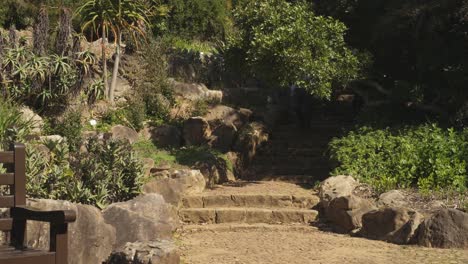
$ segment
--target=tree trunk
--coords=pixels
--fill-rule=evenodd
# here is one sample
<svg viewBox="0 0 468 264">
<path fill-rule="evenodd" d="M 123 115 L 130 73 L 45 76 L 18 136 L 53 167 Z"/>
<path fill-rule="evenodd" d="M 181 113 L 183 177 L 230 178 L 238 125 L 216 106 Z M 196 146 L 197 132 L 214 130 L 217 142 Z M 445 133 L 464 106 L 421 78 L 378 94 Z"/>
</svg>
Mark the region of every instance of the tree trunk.
<svg viewBox="0 0 468 264">
<path fill-rule="evenodd" d="M 117 83 L 117 81 L 119 66 L 121 54 L 121 36 L 122 36 L 121 32 L 118 32 L 116 49 L 116 53 L 113 71 L 112 77 L 112 81 L 111 86 L 109 90 L 109 97 L 108 97 L 111 103 L 113 103 L 114 99 L 114 94 Z"/>
<path fill-rule="evenodd" d="M 109 90 L 109 87 L 107 79 L 107 65 L 106 46 L 107 42 L 106 33 L 106 29 L 104 23 L 101 24 L 102 30 L 102 34 L 101 38 L 102 40 L 101 42 L 102 54 L 103 74 L 102 79 L 104 84 L 105 90 L 105 95 L 107 95 Z"/>
</svg>

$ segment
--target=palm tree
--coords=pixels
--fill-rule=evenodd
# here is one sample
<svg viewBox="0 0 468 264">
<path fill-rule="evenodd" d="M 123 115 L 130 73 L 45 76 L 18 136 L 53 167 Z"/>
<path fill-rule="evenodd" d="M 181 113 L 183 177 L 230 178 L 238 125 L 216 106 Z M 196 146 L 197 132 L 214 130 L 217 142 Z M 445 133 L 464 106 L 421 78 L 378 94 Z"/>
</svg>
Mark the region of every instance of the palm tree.
<svg viewBox="0 0 468 264">
<path fill-rule="evenodd" d="M 109 0 L 89 0 L 77 9 L 76 14 L 81 15 L 82 32 L 91 27 L 99 36 L 99 28 L 101 32 L 101 46 L 102 54 L 103 74 L 102 79 L 105 87 L 106 95 L 108 91 L 107 72 L 107 61 L 106 48 L 107 40 L 108 26 L 111 20 L 112 12 L 111 4 Z"/>
<path fill-rule="evenodd" d="M 147 17 L 149 10 L 143 1 L 133 0 L 90 0 L 78 9 L 78 13 L 82 14 L 83 30 L 93 24 L 96 29 L 96 23 L 100 21 L 103 34 L 104 36 L 108 29 L 113 34 L 116 44 L 116 53 L 112 78 L 111 86 L 108 90 L 106 87 L 106 94 L 109 101 L 113 103 L 114 97 L 114 93 L 116 86 L 121 55 L 122 35 L 124 31 L 129 31 L 136 42 L 137 40 L 137 36 L 145 37 L 145 29 L 150 27 Z M 105 51 L 104 43 L 103 46 L 103 55 Z M 104 79 L 105 86 L 107 84 L 106 78 Z"/>
</svg>

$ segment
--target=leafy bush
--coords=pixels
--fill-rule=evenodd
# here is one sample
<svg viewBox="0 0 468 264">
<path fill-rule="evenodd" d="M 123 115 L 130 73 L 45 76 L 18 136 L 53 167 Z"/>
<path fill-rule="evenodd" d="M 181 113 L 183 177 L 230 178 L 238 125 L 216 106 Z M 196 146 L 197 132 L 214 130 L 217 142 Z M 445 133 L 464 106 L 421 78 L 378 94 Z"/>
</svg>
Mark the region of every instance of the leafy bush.
<svg viewBox="0 0 468 264">
<path fill-rule="evenodd" d="M 383 191 L 395 188 L 405 188 L 417 186 L 423 191 L 436 190 L 447 188 L 462 191 L 468 186 L 467 172 L 468 156 L 468 130 L 458 131 L 451 129 L 443 129 L 435 125 L 424 125 L 416 127 L 409 127 L 401 129 L 373 129 L 365 127 L 353 132 L 342 138 L 334 139 L 330 144 L 330 156 L 338 165 L 333 172 L 334 175 L 345 174 L 356 176 L 363 181 L 375 186 L 377 190 Z"/>
<path fill-rule="evenodd" d="M 146 117 L 146 108 L 145 104 L 142 99 L 138 98 L 139 97 L 135 97 L 130 100 L 128 105 L 125 108 L 125 114 L 126 120 L 132 128 L 136 130 L 137 131 L 141 130 L 143 127 L 143 122 L 145 121 Z"/>
<path fill-rule="evenodd" d="M 25 136 L 29 135 L 32 129 L 33 124 L 31 120 L 27 120 L 21 119 L 22 115 L 20 111 L 16 105 L 7 100 L 0 98 L 0 149 L 7 147 L 11 143 L 15 141 L 19 141 L 23 140 Z"/>
<path fill-rule="evenodd" d="M 50 158 L 45 158 L 45 156 L 33 148 L 28 148 L 27 171 L 27 193 L 32 197 L 38 198 L 59 199 L 93 205 L 103 208 L 111 203 L 129 200 L 136 196 L 144 182 L 143 165 L 136 159 L 130 145 L 125 142 L 111 140 L 102 142 L 92 137 L 85 145 L 87 152 L 69 154 L 67 146 L 62 144 L 49 145 L 51 152 Z"/>
<path fill-rule="evenodd" d="M 81 118 L 81 110 L 71 110 L 65 113 L 63 117 L 59 119 L 48 119 L 48 127 L 45 129 L 48 134 L 56 134 L 62 136 L 66 139 L 71 151 L 77 150 L 81 142 L 81 135 L 83 130 L 83 126 Z"/>
<path fill-rule="evenodd" d="M 170 107 L 174 102 L 173 92 L 172 88 L 167 79 L 167 63 L 165 55 L 165 49 L 162 43 L 152 40 L 144 48 L 139 58 L 141 67 L 135 76 L 129 76 L 129 79 L 133 79 L 135 82 L 137 91 L 135 96 L 140 98 L 145 105 L 146 113 L 147 117 L 154 120 L 167 120 L 169 115 Z"/>
</svg>

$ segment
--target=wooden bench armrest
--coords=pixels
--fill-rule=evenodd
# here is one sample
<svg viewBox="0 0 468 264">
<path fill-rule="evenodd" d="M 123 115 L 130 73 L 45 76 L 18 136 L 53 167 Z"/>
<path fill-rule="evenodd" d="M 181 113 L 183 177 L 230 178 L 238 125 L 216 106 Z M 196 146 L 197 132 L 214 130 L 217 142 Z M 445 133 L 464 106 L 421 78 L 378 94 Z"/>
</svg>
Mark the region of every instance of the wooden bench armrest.
<svg viewBox="0 0 468 264">
<path fill-rule="evenodd" d="M 14 219 L 29 220 L 45 222 L 57 224 L 62 224 L 74 222 L 76 219 L 76 213 L 71 210 L 61 210 L 47 211 L 39 210 L 31 207 L 23 206 L 18 207 L 12 207 L 10 210 L 11 217 Z"/>
</svg>

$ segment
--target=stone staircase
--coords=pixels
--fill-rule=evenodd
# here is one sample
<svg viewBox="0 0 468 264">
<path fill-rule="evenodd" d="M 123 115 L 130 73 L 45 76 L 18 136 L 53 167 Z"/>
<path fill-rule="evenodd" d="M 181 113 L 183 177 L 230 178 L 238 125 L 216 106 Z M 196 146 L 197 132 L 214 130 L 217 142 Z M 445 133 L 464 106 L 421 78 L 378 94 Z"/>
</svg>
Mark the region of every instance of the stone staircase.
<svg viewBox="0 0 468 264">
<path fill-rule="evenodd" d="M 198 225 L 203 224 L 269 224 L 273 225 L 282 224 L 297 224 L 306 225 L 316 220 L 318 212 L 312 209 L 318 204 L 319 200 L 316 194 L 312 191 L 293 184 L 269 182 L 250 182 L 245 186 L 218 186 L 217 189 L 206 191 L 199 195 L 185 196 L 182 201 L 182 206 L 178 213 L 181 221 L 186 224 Z"/>
<path fill-rule="evenodd" d="M 253 180 L 277 180 L 304 183 L 314 183 L 315 181 L 322 180 L 329 176 L 331 168 L 327 155 L 328 143 L 335 137 L 342 135 L 346 130 L 352 126 L 353 118 L 352 110 L 349 105 L 337 101 L 313 110 L 311 117 L 310 128 L 306 129 L 300 129 L 292 122 L 278 126 L 272 129 L 270 140 L 258 152 L 245 176 L 246 179 Z"/>
</svg>

